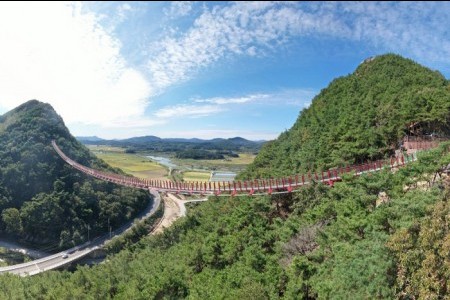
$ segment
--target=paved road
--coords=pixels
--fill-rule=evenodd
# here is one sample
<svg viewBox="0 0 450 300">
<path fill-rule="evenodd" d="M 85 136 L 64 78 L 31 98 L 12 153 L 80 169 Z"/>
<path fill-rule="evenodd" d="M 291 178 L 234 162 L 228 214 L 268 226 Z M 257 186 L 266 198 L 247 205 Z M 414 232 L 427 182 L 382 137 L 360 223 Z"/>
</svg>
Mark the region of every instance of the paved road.
<svg viewBox="0 0 450 300">
<path fill-rule="evenodd" d="M 111 239 L 108 232 L 108 234 L 76 247 L 48 256 L 39 259 L 24 263 L 0 268 L 0 273 L 8 273 L 17 274 L 21 276 L 28 276 L 33 275 L 69 264 L 87 255 L 93 251 L 100 248 L 110 241 Z M 142 220 L 148 218 L 156 212 L 159 206 L 161 201 L 159 193 L 154 190 L 149 190 L 153 197 L 153 199 L 144 212 L 139 215 L 137 219 Z M 131 221 L 120 228 L 112 232 L 112 238 L 130 230 L 133 225 L 134 221 Z"/>
</svg>

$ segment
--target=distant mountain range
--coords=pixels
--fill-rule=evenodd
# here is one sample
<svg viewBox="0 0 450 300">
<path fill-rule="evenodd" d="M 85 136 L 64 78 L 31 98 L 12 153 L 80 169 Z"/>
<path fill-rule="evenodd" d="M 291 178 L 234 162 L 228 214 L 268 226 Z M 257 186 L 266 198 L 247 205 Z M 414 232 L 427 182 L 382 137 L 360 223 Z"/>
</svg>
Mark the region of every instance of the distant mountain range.
<svg viewBox="0 0 450 300">
<path fill-rule="evenodd" d="M 99 141 L 103 141 L 105 140 L 96 136 L 80 136 L 82 137 L 77 137 L 75 138 L 79 141 L 84 141 L 82 142 L 87 141 L 94 142 Z"/>
<path fill-rule="evenodd" d="M 226 139 L 222 138 L 216 138 L 208 140 L 195 138 L 185 139 L 187 138 L 162 138 L 155 136 L 148 136 L 134 137 L 126 139 L 118 139 L 108 140 L 100 138 L 96 136 L 81 136 L 76 139 L 85 145 L 107 145 L 124 147 L 128 148 L 132 148 L 136 150 L 172 151 L 177 151 L 189 149 L 216 150 L 243 151 L 248 151 L 257 152 L 266 141 L 252 141 L 239 137 L 230 138 Z"/>
</svg>

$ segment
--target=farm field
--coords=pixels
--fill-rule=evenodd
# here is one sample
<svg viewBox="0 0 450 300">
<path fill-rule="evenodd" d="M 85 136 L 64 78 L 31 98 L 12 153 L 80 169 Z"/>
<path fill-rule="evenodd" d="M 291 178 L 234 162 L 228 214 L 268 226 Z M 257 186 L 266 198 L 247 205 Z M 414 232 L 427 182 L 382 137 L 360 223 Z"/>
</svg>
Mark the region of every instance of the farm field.
<svg viewBox="0 0 450 300">
<path fill-rule="evenodd" d="M 218 160 L 205 160 L 183 159 L 175 158 L 173 153 L 125 153 L 125 148 L 109 146 L 88 145 L 87 147 L 99 158 L 103 160 L 113 167 L 116 167 L 131 175 L 142 178 L 164 180 L 168 179 L 168 168 L 145 157 L 153 154 L 155 157 L 164 157 L 169 158 L 171 163 L 173 163 L 180 180 L 206 182 L 210 179 L 211 172 L 232 172 L 237 173 L 241 171 L 254 160 L 255 155 L 250 153 L 239 153 L 239 157 L 235 158 L 230 158 Z"/>
<path fill-rule="evenodd" d="M 188 171 L 182 173 L 182 177 L 184 181 L 207 182 L 209 181 L 210 176 L 210 172 L 189 171 Z"/>
<path fill-rule="evenodd" d="M 124 148 L 104 146 L 89 146 L 89 149 L 99 158 L 103 160 L 111 166 L 118 168 L 129 174 L 140 178 L 153 179 L 158 179 L 163 180 L 167 179 L 168 171 L 165 167 L 137 154 L 133 154 L 125 153 Z"/>
<path fill-rule="evenodd" d="M 239 157 L 235 158 L 230 158 L 226 160 L 205 160 L 183 159 L 171 158 L 172 161 L 182 169 L 201 169 L 210 171 L 215 170 L 233 172 L 237 173 L 241 171 L 249 164 L 254 161 L 255 155 L 250 153 L 239 153 Z"/>
</svg>

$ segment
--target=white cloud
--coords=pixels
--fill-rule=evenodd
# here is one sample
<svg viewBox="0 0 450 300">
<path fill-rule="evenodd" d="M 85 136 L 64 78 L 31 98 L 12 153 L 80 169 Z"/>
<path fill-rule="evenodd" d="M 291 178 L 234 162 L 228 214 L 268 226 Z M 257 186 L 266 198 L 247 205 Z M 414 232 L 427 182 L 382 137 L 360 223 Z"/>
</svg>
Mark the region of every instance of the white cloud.
<svg viewBox="0 0 450 300">
<path fill-rule="evenodd" d="M 2 43 L 0 50 L 0 106 L 10 109 L 29 99 L 37 99 L 52 104 L 67 123 L 77 122 L 109 126 L 119 123 L 123 124 L 132 119 L 142 118 L 149 97 L 152 93 L 151 86 L 140 72 L 127 66 L 126 62 L 120 54 L 121 43 L 101 27 L 95 14 L 82 12 L 80 4 L 55 3 L 51 2 L 41 3 L 7 3 L 1 2 L 0 7 L 0 39 Z"/>
<path fill-rule="evenodd" d="M 447 27 L 450 11 L 449 3 L 382 3 L 378 2 L 362 3 L 349 2 L 323 3 L 235 2 L 230 5 L 218 5 L 204 11 L 194 22 L 192 27 L 178 36 L 166 38 L 151 47 L 156 50 L 148 63 L 148 68 L 157 89 L 161 90 L 167 87 L 189 79 L 201 70 L 219 61 L 234 56 L 262 56 L 272 51 L 276 51 L 286 42 L 298 37 L 335 38 L 351 41 L 362 41 L 382 52 L 390 51 L 425 60 L 435 60 L 448 64 L 447 59 L 450 55 L 450 39 Z"/>
<path fill-rule="evenodd" d="M 191 13 L 193 3 L 191 2 L 193 1 L 171 1 L 170 6 L 169 8 L 164 10 L 164 12 L 168 17 L 173 18 L 182 17 L 188 15 L 190 11 Z"/>
<path fill-rule="evenodd" d="M 232 5 L 205 11 L 194 23 L 193 27 L 179 38 L 169 37 L 152 46 L 157 50 L 155 56 L 147 63 L 153 81 L 157 88 L 163 89 L 171 85 L 188 79 L 197 71 L 225 57 L 230 53 L 237 54 L 247 53 L 252 56 L 258 54 L 258 49 L 253 44 L 267 44 L 282 37 L 276 34 L 277 28 L 272 28 L 274 24 L 278 24 L 279 20 L 266 25 L 266 16 L 271 14 L 271 10 L 265 11 L 275 4 L 255 3 L 237 3 Z"/>
<path fill-rule="evenodd" d="M 117 7 L 117 12 L 118 22 L 122 22 L 126 20 L 130 11 L 133 11 L 133 9 L 130 4 L 126 3 L 123 3 Z"/>
<path fill-rule="evenodd" d="M 260 104 L 287 105 L 302 106 L 309 105 L 312 99 L 317 93 L 314 89 L 286 89 L 270 93 L 261 93 L 251 94 L 243 96 L 237 97 L 215 97 L 203 99 L 194 99 L 193 101 L 196 103 L 209 103 L 218 105 L 241 104 L 257 103 Z"/>
<path fill-rule="evenodd" d="M 198 99 L 194 100 L 194 102 L 201 103 L 209 103 L 221 105 L 228 104 L 241 104 L 250 102 L 255 101 L 269 97 L 269 95 L 265 94 L 253 94 L 255 95 L 251 95 L 240 97 L 232 98 L 216 97 L 205 99 Z"/>
<path fill-rule="evenodd" d="M 280 46 L 296 36 L 303 35 L 318 34 L 330 36 L 341 35 L 349 36 L 352 31 L 334 15 L 330 13 L 323 14 L 309 13 L 290 3 L 264 2 L 236 2 L 230 5 L 222 6 L 216 6 L 209 10 L 207 9 L 195 20 L 193 26 L 179 37 L 168 37 L 152 46 L 155 55 L 148 61 L 148 68 L 156 88 L 163 89 L 174 84 L 187 80 L 193 76 L 200 70 L 220 60 L 234 55 L 249 56 L 260 56 L 270 51 L 274 51 Z"/>
<path fill-rule="evenodd" d="M 386 50 L 400 53 L 404 53 L 417 59 L 427 61 L 438 61 L 448 63 L 447 57 L 450 55 L 450 38 L 448 30 L 448 24 L 450 16 L 450 6 L 448 2 L 389 2 L 349 3 L 343 2 L 326 9 L 327 13 L 343 12 L 342 19 L 347 25 L 350 31 L 349 38 L 359 41 L 367 41 L 373 46 Z"/>
<path fill-rule="evenodd" d="M 212 115 L 225 110 L 217 105 L 177 105 L 163 108 L 155 112 L 155 116 L 160 119 L 166 119 L 184 117 L 202 117 Z"/>
<path fill-rule="evenodd" d="M 246 105 L 250 104 L 283 106 L 287 105 L 301 107 L 306 107 L 310 105 L 312 99 L 316 93 L 313 89 L 287 89 L 272 93 L 259 93 L 236 97 L 216 97 L 201 99 L 192 99 L 192 103 L 165 107 L 160 109 L 154 113 L 154 122 L 167 122 L 171 118 L 178 118 L 189 117 L 193 118 L 206 117 L 235 109 L 237 105 Z"/>
</svg>

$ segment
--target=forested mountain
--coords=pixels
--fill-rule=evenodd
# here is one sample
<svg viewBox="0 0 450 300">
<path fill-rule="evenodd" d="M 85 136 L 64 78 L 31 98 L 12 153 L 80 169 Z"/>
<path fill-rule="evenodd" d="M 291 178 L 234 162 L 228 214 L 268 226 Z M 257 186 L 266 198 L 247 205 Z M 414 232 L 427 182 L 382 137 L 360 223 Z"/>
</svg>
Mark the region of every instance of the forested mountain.
<svg viewBox="0 0 450 300">
<path fill-rule="evenodd" d="M 141 137 L 135 137 L 127 139 L 115 140 L 94 139 L 91 137 L 77 137 L 78 140 L 84 144 L 89 145 L 107 145 L 125 147 L 137 151 L 175 152 L 184 151 L 197 152 L 214 150 L 217 151 L 231 151 L 258 152 L 265 141 L 252 141 L 239 137 L 230 138 L 226 139 L 222 138 L 217 138 L 208 140 L 193 138 L 189 139 L 181 138 L 161 138 L 154 136 L 143 136 Z"/>
<path fill-rule="evenodd" d="M 431 70 L 412 61 L 393 54 L 388 54 L 367 59 L 351 74 L 334 80 L 314 98 L 310 106 L 302 111 L 291 129 L 281 134 L 277 140 L 267 143 L 254 161 L 242 175 L 241 178 L 272 177 L 292 174 L 309 170 L 322 169 L 381 158 L 388 155 L 392 155 L 402 137 L 406 134 L 427 134 L 450 135 L 450 83 L 437 71 Z"/>
<path fill-rule="evenodd" d="M 77 136 L 76 139 L 81 142 L 88 142 L 86 143 L 93 142 L 101 142 L 105 140 L 96 136 Z"/>
<path fill-rule="evenodd" d="M 0 117 L 0 230 L 37 244 L 58 243 L 66 247 L 86 240 L 89 228 L 91 237 L 107 230 L 108 220 L 115 227 L 130 219 L 148 204 L 149 197 L 147 193 L 114 185 L 89 178 L 66 164 L 57 154 L 51 146 L 51 140 L 55 139 L 65 153 L 79 162 L 95 168 L 106 169 L 107 165 L 95 157 L 69 133 L 62 120 L 50 105 L 34 100 L 29 101 Z"/>
</svg>

